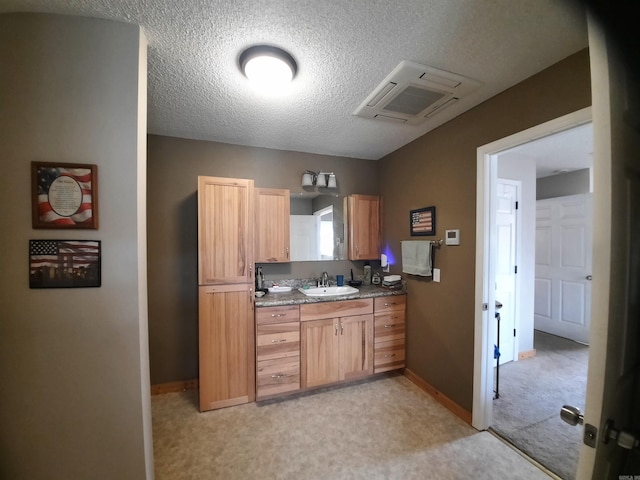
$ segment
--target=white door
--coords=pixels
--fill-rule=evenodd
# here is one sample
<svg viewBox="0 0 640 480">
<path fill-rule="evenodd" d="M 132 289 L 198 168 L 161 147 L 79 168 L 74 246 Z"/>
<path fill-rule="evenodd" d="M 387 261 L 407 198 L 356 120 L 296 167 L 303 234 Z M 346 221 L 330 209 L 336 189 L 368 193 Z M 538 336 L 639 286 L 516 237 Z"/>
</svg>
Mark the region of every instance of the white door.
<svg viewBox="0 0 640 480">
<path fill-rule="evenodd" d="M 589 339 L 591 299 L 592 237 L 592 201 L 591 194 L 582 194 L 537 201 L 535 263 L 536 261 L 534 315 L 534 328 L 549 333 L 587 344 Z"/>
<path fill-rule="evenodd" d="M 517 264 L 517 205 L 521 182 L 512 180 L 497 179 L 497 188 L 496 234 L 497 244 L 496 273 L 496 284 L 495 299 L 503 305 L 499 312 L 500 316 L 499 329 L 500 365 L 517 359 L 516 342 L 515 334 L 517 330 L 516 322 L 517 318 L 516 292 L 517 280 L 516 268 Z"/>
</svg>

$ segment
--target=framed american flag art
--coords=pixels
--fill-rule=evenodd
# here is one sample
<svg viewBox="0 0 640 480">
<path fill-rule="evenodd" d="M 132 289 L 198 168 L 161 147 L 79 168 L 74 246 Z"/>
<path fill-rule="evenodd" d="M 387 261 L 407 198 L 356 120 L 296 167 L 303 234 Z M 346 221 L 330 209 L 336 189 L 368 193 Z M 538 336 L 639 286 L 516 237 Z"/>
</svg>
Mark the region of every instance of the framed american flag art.
<svg viewBox="0 0 640 480">
<path fill-rule="evenodd" d="M 101 242 L 97 240 L 29 240 L 29 288 L 68 288 L 101 287 Z"/>
<path fill-rule="evenodd" d="M 79 229 L 98 229 L 98 189 L 97 166 L 88 164 L 32 162 L 32 228 Z"/>
</svg>

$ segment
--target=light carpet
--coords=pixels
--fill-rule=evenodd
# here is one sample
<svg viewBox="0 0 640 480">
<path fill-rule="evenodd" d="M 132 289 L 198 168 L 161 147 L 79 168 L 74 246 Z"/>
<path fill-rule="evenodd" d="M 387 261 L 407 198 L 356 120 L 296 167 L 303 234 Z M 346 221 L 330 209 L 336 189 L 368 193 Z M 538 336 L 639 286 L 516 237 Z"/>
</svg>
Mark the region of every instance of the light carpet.
<svg viewBox="0 0 640 480">
<path fill-rule="evenodd" d="M 581 426 L 573 427 L 563 422 L 559 415 L 561 407 L 565 404 L 577 406 L 584 412 L 588 359 L 588 347 L 560 337 L 536 331 L 534 341 L 536 357 L 500 365 L 500 397 L 494 400 L 494 419 L 492 428 L 501 436 L 563 479 L 571 480 L 575 478 L 583 430 Z"/>
<path fill-rule="evenodd" d="M 547 475 L 509 446 L 488 432 L 478 432 L 450 412 L 401 375 L 376 378 L 342 387 L 326 389 L 281 400 L 243 405 L 202 413 L 198 413 L 196 392 L 172 393 L 152 397 L 153 430 L 156 479 L 423 479 L 549 479 Z"/>
</svg>

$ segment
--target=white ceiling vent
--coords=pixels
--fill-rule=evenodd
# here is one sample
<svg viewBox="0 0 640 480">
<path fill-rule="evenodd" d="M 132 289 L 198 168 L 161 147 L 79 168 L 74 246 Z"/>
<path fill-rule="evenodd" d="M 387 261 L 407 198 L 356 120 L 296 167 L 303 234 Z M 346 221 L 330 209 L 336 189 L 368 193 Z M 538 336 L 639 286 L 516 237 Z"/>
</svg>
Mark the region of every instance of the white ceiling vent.
<svg viewBox="0 0 640 480">
<path fill-rule="evenodd" d="M 433 116 L 480 86 L 480 82 L 455 74 L 430 67 L 407 61 L 402 61 L 365 100 L 352 114 L 364 117 L 410 124 L 418 124 Z"/>
</svg>

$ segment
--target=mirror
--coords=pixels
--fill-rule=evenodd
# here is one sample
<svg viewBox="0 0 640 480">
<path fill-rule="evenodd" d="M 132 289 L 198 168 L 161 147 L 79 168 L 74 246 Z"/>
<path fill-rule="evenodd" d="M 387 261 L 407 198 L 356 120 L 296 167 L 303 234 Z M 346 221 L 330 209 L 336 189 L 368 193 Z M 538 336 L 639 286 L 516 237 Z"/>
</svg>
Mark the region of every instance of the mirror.
<svg viewBox="0 0 640 480">
<path fill-rule="evenodd" d="M 346 259 L 346 250 L 344 230 L 343 201 L 343 196 L 332 194 L 304 193 L 300 194 L 292 194 L 290 201 L 290 261 L 315 261 L 342 260 Z"/>
</svg>

